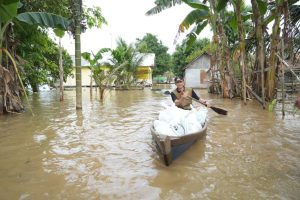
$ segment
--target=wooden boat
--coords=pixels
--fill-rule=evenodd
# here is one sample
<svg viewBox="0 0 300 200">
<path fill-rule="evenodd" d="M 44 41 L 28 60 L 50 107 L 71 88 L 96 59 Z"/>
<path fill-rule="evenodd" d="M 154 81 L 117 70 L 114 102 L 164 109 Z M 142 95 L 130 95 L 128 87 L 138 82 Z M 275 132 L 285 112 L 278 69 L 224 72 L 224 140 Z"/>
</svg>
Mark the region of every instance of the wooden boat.
<svg viewBox="0 0 300 200">
<path fill-rule="evenodd" d="M 170 136 L 159 134 L 155 129 L 153 124 L 151 127 L 151 132 L 152 136 L 161 155 L 165 163 L 165 165 L 169 166 L 172 162 L 174 160 L 177 158 L 190 147 L 199 139 L 200 139 L 206 135 L 207 125 L 207 120 L 203 128 L 197 132 L 187 134 L 180 136 Z"/>
</svg>

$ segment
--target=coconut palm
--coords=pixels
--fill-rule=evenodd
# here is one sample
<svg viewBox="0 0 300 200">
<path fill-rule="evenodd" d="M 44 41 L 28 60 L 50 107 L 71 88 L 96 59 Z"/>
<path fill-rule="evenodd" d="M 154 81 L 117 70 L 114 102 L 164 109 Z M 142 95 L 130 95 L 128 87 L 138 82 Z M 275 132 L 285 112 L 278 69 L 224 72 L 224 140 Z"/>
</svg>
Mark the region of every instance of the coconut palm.
<svg viewBox="0 0 300 200">
<path fill-rule="evenodd" d="M 95 81 L 95 82 L 99 88 L 100 92 L 100 99 L 103 99 L 103 95 L 107 84 L 110 82 L 109 79 L 112 76 L 109 74 L 111 71 L 108 67 L 106 68 L 100 66 L 100 61 L 103 57 L 103 53 L 105 53 L 111 51 L 111 49 L 107 48 L 102 48 L 95 54 L 87 52 L 82 53 L 82 57 L 89 62 L 90 66 L 91 74 L 90 79 L 91 77 L 90 86 L 90 94 L 92 97 L 92 79 L 96 80 Z"/>
<path fill-rule="evenodd" d="M 116 70 L 117 68 L 117 74 L 118 78 L 115 84 L 122 87 L 129 88 L 134 84 L 136 83 L 136 76 L 137 68 L 141 62 L 143 58 L 137 51 L 135 47 L 131 44 L 129 45 L 121 38 L 120 37 L 117 41 L 117 45 L 116 49 L 112 50 L 111 54 L 112 58 L 111 57 L 110 61 Z"/>
</svg>

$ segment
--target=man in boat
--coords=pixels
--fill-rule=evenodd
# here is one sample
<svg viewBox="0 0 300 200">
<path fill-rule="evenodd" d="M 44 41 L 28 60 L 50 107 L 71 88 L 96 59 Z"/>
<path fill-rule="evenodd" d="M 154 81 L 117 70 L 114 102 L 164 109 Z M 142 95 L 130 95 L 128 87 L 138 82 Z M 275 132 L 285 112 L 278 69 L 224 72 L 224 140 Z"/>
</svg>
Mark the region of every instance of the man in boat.
<svg viewBox="0 0 300 200">
<path fill-rule="evenodd" d="M 173 101 L 177 107 L 187 110 L 189 110 L 191 109 L 192 99 L 193 98 L 200 101 L 202 103 L 208 106 L 209 108 L 209 104 L 203 99 L 200 99 L 199 97 L 192 88 L 189 88 L 185 87 L 183 78 L 177 77 L 173 80 L 175 81 L 176 89 L 175 89 L 171 92 L 171 96 Z"/>
</svg>

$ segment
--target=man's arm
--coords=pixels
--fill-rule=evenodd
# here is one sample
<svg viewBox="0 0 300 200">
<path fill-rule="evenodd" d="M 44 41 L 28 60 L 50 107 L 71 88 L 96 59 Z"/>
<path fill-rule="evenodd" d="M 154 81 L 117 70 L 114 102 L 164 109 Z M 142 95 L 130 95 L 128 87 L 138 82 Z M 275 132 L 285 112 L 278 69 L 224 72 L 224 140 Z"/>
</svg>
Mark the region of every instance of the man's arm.
<svg viewBox="0 0 300 200">
<path fill-rule="evenodd" d="M 197 94 L 196 94 L 194 90 L 192 90 L 192 97 L 195 99 L 200 100 L 200 99 Z"/>
<path fill-rule="evenodd" d="M 203 103 L 203 104 L 207 104 L 207 101 L 203 99 L 200 99 L 198 95 L 196 94 L 194 90 L 192 90 L 192 98 L 196 99 Z"/>
<path fill-rule="evenodd" d="M 171 93 L 171 97 L 173 102 L 175 102 L 176 98 L 177 98 L 175 94 L 172 92 Z"/>
</svg>

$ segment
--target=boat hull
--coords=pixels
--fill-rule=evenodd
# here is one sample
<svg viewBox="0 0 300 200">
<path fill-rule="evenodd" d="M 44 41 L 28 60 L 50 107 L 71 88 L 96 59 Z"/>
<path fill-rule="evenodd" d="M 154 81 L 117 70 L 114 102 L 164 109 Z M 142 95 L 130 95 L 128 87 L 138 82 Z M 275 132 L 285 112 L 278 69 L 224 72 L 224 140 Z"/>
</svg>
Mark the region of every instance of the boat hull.
<svg viewBox="0 0 300 200">
<path fill-rule="evenodd" d="M 164 161 L 165 165 L 169 166 L 173 161 L 177 158 L 189 148 L 199 139 L 200 139 L 206 135 L 207 126 L 207 122 L 206 122 L 203 128 L 197 132 L 183 135 L 184 136 L 168 136 L 160 134 L 155 130 L 154 125 L 151 126 L 151 132 L 152 136 L 161 155 Z"/>
</svg>

